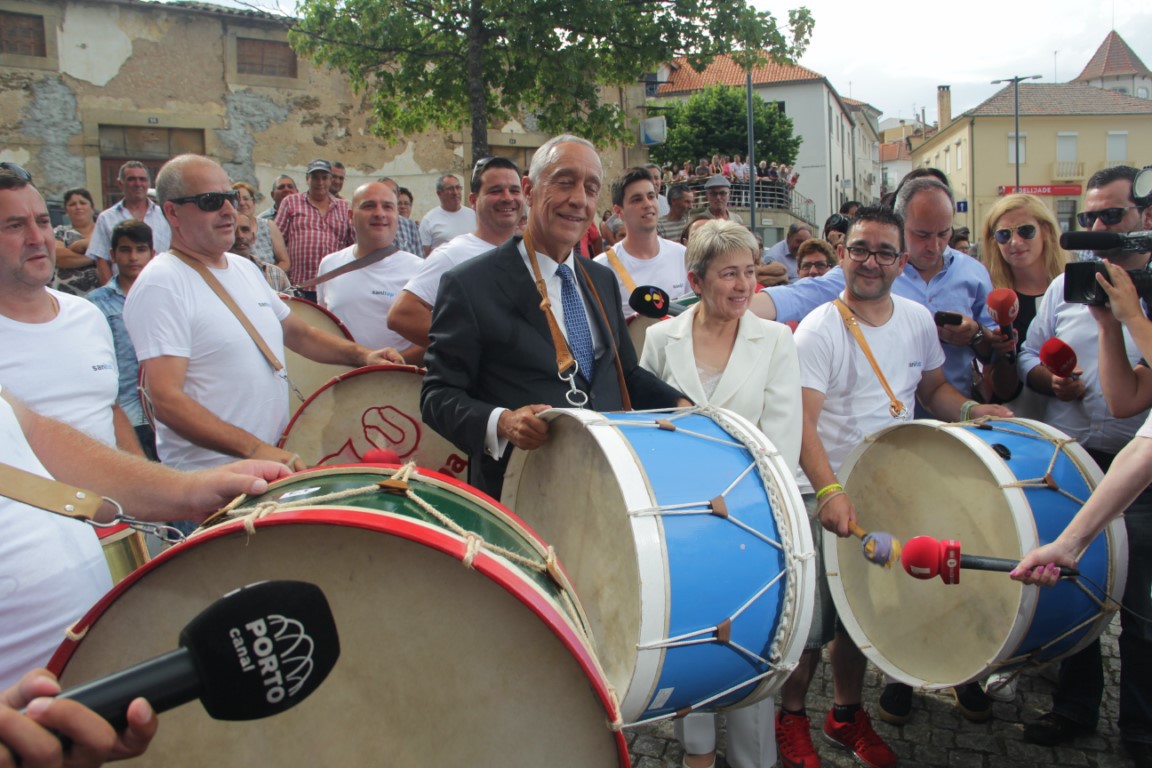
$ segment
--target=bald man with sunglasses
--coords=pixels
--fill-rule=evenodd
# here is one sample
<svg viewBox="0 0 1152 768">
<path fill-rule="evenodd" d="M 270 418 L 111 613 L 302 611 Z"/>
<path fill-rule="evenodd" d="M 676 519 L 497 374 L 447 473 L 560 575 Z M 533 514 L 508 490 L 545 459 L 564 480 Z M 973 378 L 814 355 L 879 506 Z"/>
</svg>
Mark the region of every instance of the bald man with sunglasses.
<svg viewBox="0 0 1152 768">
<path fill-rule="evenodd" d="M 157 193 L 172 230 L 171 249 L 156 256 L 142 272 L 125 304 L 124 320 L 138 355 L 157 426 L 157 449 L 163 463 L 178 469 L 198 469 L 220 465 L 238 458 L 269 459 L 303 470 L 301 459 L 275 446 L 285 427 L 289 411 L 289 385 L 282 371 L 277 371 L 203 273 L 210 274 L 246 318 L 277 361 L 283 361 L 285 347 L 318 362 L 358 366 L 404 361 L 395 349 L 373 350 L 317 330 L 293 315 L 250 260 L 227 252 L 235 239 L 237 191 L 232 190 L 227 173 L 209 158 L 184 154 L 168 162 L 157 176 Z"/>
</svg>

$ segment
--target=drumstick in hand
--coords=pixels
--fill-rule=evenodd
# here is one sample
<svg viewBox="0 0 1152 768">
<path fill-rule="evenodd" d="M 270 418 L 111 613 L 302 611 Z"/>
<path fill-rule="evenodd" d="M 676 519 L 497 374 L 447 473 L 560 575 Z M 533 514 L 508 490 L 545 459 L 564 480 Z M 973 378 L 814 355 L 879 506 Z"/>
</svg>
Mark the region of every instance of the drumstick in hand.
<svg viewBox="0 0 1152 768">
<path fill-rule="evenodd" d="M 900 541 L 887 532 L 876 532 L 868 533 L 855 523 L 851 524 L 851 533 L 862 540 L 862 552 L 865 558 L 869 561 L 890 569 L 894 563 L 900 559 L 901 547 Z"/>
</svg>

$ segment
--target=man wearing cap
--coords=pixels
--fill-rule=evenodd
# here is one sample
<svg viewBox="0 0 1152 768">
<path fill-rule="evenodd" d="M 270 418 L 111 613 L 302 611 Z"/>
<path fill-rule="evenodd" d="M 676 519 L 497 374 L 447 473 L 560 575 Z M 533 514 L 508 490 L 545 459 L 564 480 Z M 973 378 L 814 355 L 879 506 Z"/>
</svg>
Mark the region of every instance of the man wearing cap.
<svg viewBox="0 0 1152 768">
<path fill-rule="evenodd" d="M 436 248 L 458 236 L 473 231 L 476 225 L 476 216 L 473 210 L 462 205 L 463 189 L 461 182 L 455 175 L 446 174 L 437 179 L 436 192 L 441 204 L 427 213 L 421 221 L 419 226 L 423 255 L 427 256 Z"/>
<path fill-rule="evenodd" d="M 289 175 L 280 175 L 275 180 L 271 197 L 273 203 L 271 207 L 258 215 L 258 218 L 271 219 L 275 219 L 279 204 L 283 199 L 292 194 L 296 194 L 298 191 L 295 181 Z"/>
<path fill-rule="evenodd" d="M 722 175 L 712 175 L 704 185 L 708 208 L 699 215 L 708 218 L 729 220 L 739 224 L 743 224 L 742 217 L 728 209 L 731 190 L 731 183 Z"/>
<path fill-rule="evenodd" d="M 354 231 L 350 222 L 348 203 L 334 196 L 330 190 L 331 166 L 327 160 L 315 160 L 308 164 L 306 172 L 308 191 L 285 197 L 278 207 L 275 221 L 283 236 L 289 253 L 291 268 L 290 274 L 293 284 L 298 285 L 314 278 L 320 261 L 324 256 L 352 245 L 355 240 Z M 303 295 L 314 300 L 315 292 L 305 291 Z"/>
</svg>

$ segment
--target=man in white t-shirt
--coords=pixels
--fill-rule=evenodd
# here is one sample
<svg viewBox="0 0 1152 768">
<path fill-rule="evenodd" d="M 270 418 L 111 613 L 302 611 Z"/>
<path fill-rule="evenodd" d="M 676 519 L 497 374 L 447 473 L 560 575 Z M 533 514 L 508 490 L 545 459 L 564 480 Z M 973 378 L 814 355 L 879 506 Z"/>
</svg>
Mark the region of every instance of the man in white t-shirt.
<svg viewBox="0 0 1152 768">
<path fill-rule="evenodd" d="M 637 314 L 629 305 L 630 294 L 638 287 L 655 285 L 673 298 L 689 293 L 684 246 L 662 238 L 657 234 L 658 214 L 656 189 L 646 168 L 630 168 L 612 186 L 613 212 L 625 222 L 625 237 L 594 260 L 611 268 L 617 279 L 625 318 Z"/>
<path fill-rule="evenodd" d="M 0 496 L 0 584 L 4 584 L 0 607 L 0 690 L 14 684 L 26 670 L 46 664 L 69 628 L 113 586 L 95 529 L 85 522 Z M 118 501 L 125 513 L 142 520 L 159 522 L 158 515 L 198 521 L 241 493 L 264 493 L 267 482 L 288 474 L 284 466 L 268 462 L 247 462 L 194 474 L 181 473 L 113 449 L 56 420 L 40 415 L 23 405 L 0 384 L 0 462 L 33 475 L 52 478 Z M 110 522 L 115 509 L 106 501 L 96 514 L 97 521 Z M 0 733 L 0 763 L 4 763 L 5 738 Z"/>
<path fill-rule="evenodd" d="M 105 443 L 142 455 L 132 424 L 118 405 L 118 365 L 111 331 L 99 310 L 85 299 L 49 289 L 55 266 L 55 240 L 46 203 L 24 170 L 10 167 L 0 170 L 0 262 L 0 333 L 5 351 L 0 357 L 0 377 L 12 393 L 40 413 L 63 421 Z"/>
<path fill-rule="evenodd" d="M 172 249 L 155 257 L 141 273 L 126 301 L 124 321 L 137 351 L 157 425 L 157 449 L 163 463 L 183 470 L 221 465 L 234 457 L 269 459 L 303 470 L 301 458 L 275 446 L 287 423 L 288 387 L 282 372 L 276 372 L 244 328 L 193 265 L 199 264 L 221 284 L 279 362 L 284 359 L 284 347 L 319 362 L 357 366 L 404 360 L 395 349 L 373 350 L 315 329 L 291 313 L 250 260 L 226 252 L 235 240 L 236 197 L 226 172 L 212 160 L 198 155 L 182 155 L 168 162 L 157 176 L 157 193 L 172 230 Z"/>
<path fill-rule="evenodd" d="M 903 242 L 903 221 L 887 208 L 861 209 L 839 251 L 845 278 L 845 291 L 838 297 L 855 319 L 880 368 L 904 410 L 900 416 L 892 415 L 892 402 L 835 302 L 819 306 L 802 321 L 795 335 L 799 355 L 804 416 L 799 483 L 809 507 L 825 530 L 847 538 L 851 524 L 856 522 L 856 510 L 835 476 L 847 454 L 867 435 L 910 417 L 917 397 L 937 417 L 951 421 L 980 416 L 1011 416 L 1003 406 L 975 404 L 946 382 L 942 368 L 945 359 L 931 314 L 922 306 L 891 293 L 892 285 L 909 259 Z M 824 720 L 823 731 L 828 740 L 854 753 L 864 764 L 878 768 L 894 765 L 897 757 L 872 728 L 868 714 L 861 707 L 866 659 L 837 621 L 823 580 L 811 632 L 802 660 L 781 691 L 776 737 L 783 756 L 793 764 L 813 764 L 817 761 L 804 708 L 806 694 L 820 656 L 820 647 L 836 636 L 831 653 L 834 684 L 834 706 Z M 816 549 L 820 552 L 820 528 L 813 526 Z"/>
<path fill-rule="evenodd" d="M 436 183 L 436 192 L 441 204 L 427 213 L 420 223 L 420 237 L 425 257 L 440 245 L 447 242 L 460 235 L 473 231 L 476 225 L 476 216 L 473 210 L 462 205 L 463 189 L 461 182 L 455 175 L 447 174 L 440 177 Z"/>
<path fill-rule="evenodd" d="M 406 362 L 418 365 L 423 361 L 424 347 L 414 345 L 388 327 L 386 320 L 390 309 L 400 291 L 425 263 L 420 256 L 401 250 L 365 267 L 336 277 L 317 285 L 317 300 L 342 321 L 357 341 L 371 348 L 394 347 L 400 350 Z M 318 268 L 319 277 L 394 244 L 398 223 L 397 197 L 390 185 L 379 182 L 369 182 L 358 187 L 353 194 L 349 214 L 356 236 L 356 244 L 325 256 Z"/>
<path fill-rule="evenodd" d="M 442 275 L 450 269 L 509 240 L 514 235 L 524 209 L 520 171 L 514 162 L 501 156 L 478 160 L 472 174 L 469 200 L 476 213 L 476 230 L 457 237 L 433 251 L 425 261 L 421 269 L 406 285 L 388 313 L 388 326 L 415 345 L 426 347 L 429 343 L 428 333 Z"/>
</svg>

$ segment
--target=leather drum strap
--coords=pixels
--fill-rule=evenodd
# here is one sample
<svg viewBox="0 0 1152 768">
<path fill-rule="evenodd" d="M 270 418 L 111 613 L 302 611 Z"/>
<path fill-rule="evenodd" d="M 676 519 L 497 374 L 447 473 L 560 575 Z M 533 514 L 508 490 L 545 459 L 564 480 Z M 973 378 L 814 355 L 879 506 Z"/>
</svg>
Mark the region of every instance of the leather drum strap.
<svg viewBox="0 0 1152 768">
<path fill-rule="evenodd" d="M 362 258 L 355 258 L 351 261 L 331 271 L 292 287 L 296 289 L 307 290 L 345 274 L 370 266 L 399 251 L 398 245 L 390 245 L 376 250 Z"/>
<path fill-rule="evenodd" d="M 874 357 L 859 325 L 851 310 L 841 299 L 837 298 L 834 302 L 845 324 L 858 343 L 871 365 L 890 400 L 890 412 L 893 418 L 903 418 L 907 412 L 905 406 L 895 395 Z"/>
<path fill-rule="evenodd" d="M 609 247 L 605 252 L 609 263 L 623 284 L 629 296 L 634 292 L 637 286 L 634 280 L 622 262 L 617 255 L 613 247 Z"/>
<path fill-rule="evenodd" d="M 49 512 L 83 520 L 92 520 L 104 502 L 103 497 L 98 494 L 28 472 L 0 462 L 0 495 Z"/>
</svg>

